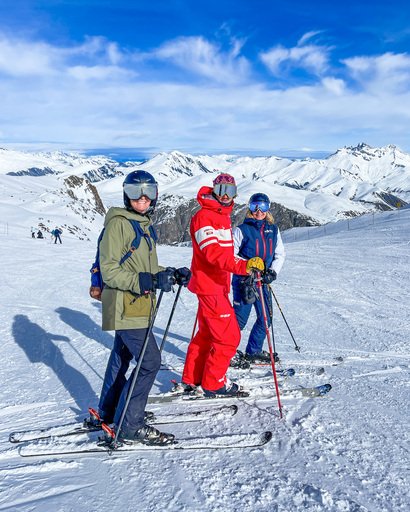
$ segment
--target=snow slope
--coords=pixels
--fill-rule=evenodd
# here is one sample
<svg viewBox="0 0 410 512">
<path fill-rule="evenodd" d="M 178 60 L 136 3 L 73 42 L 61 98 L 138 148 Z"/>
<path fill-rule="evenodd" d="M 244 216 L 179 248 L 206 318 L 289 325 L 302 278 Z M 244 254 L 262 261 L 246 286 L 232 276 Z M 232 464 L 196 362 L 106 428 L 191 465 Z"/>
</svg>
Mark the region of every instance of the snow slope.
<svg viewBox="0 0 410 512">
<path fill-rule="evenodd" d="M 334 386 L 329 395 L 320 399 L 282 397 L 286 418 L 279 420 L 275 399 L 240 401 L 238 414 L 234 418 L 214 419 L 204 424 L 179 425 L 167 428 L 181 438 L 187 435 L 273 430 L 273 440 L 263 449 L 232 451 L 172 452 L 22 459 L 8 440 L 9 431 L 64 422 L 83 417 L 88 405 L 96 405 L 113 333 L 100 332 L 100 305 L 88 298 L 88 272 L 95 250 L 94 244 L 66 235 L 63 245 L 53 245 L 47 240 L 30 240 L 25 228 L 12 225 L 8 235 L 0 233 L 0 255 L 3 266 L 0 300 L 0 321 L 2 373 L 0 421 L 0 511 L 72 512 L 98 510 L 103 512 L 214 511 L 404 511 L 409 510 L 409 339 L 410 209 L 393 212 L 376 215 L 374 225 L 287 244 L 287 260 L 274 290 L 302 352 L 297 354 L 277 309 L 275 309 L 276 345 L 284 366 L 296 368 L 297 374 L 282 384 L 286 388 L 329 382 Z M 176 370 L 159 372 L 154 392 L 168 390 L 170 378 L 179 378 L 196 311 L 196 299 L 187 290 L 183 290 L 162 360 Z M 160 261 L 170 265 L 187 265 L 190 261 L 190 248 L 159 247 Z M 174 297 L 169 293 L 161 308 L 154 332 L 160 341 Z M 247 373 L 235 373 L 244 384 L 270 374 L 266 368 Z M 163 410 L 182 410 L 186 405 L 168 405 Z M 323 375 L 316 375 L 319 367 L 326 368 Z M 342 364 L 335 363 L 338 356 L 344 356 Z M 247 330 L 240 345 L 245 348 Z"/>
</svg>

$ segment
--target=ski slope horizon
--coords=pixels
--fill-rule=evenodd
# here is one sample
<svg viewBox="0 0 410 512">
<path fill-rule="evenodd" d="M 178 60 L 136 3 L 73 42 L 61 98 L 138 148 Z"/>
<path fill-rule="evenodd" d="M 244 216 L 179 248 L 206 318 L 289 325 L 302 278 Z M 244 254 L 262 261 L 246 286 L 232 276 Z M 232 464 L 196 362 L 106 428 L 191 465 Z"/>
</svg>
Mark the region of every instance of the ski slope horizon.
<svg viewBox="0 0 410 512">
<path fill-rule="evenodd" d="M 30 238 L 23 219 L 0 236 L 0 252 L 4 268 L 0 301 L 3 371 L 1 392 L 0 457 L 0 510 L 53 512 L 87 510 L 143 512 L 166 510 L 173 512 L 260 511 L 407 511 L 410 507 L 408 466 L 409 440 L 410 305 L 407 291 L 410 274 L 410 208 L 376 214 L 373 221 L 365 224 L 362 218 L 350 220 L 352 228 L 319 233 L 306 240 L 284 240 L 288 258 L 273 288 L 302 353 L 297 353 L 276 307 L 274 311 L 275 340 L 282 367 L 295 367 L 296 375 L 281 382 L 285 390 L 329 382 L 334 388 L 323 398 L 282 397 L 285 419 L 279 420 L 276 399 L 251 398 L 235 402 L 240 409 L 234 418 L 215 418 L 205 423 L 169 425 L 162 430 L 174 432 L 177 437 L 271 431 L 274 439 L 262 449 L 188 452 L 173 451 L 90 456 L 75 456 L 22 459 L 7 438 L 11 431 L 70 422 L 85 417 L 88 406 L 96 406 L 114 333 L 101 332 L 100 304 L 88 298 L 89 272 L 96 244 L 63 234 L 63 245 Z M 159 371 L 152 393 L 169 391 L 171 378 L 179 379 L 195 317 L 196 296 L 183 289 L 163 354 L 163 363 L 172 369 Z M 178 266 L 190 264 L 191 248 L 158 246 L 160 264 Z M 251 372 L 230 370 L 230 375 L 245 386 L 251 383 L 264 389 L 272 385 L 268 369 L 256 369 Z M 165 296 L 153 331 L 160 343 L 174 298 L 172 293 Z M 157 413 L 202 405 L 149 406 Z M 244 349 L 252 321 L 248 323 L 239 346 Z"/>
</svg>

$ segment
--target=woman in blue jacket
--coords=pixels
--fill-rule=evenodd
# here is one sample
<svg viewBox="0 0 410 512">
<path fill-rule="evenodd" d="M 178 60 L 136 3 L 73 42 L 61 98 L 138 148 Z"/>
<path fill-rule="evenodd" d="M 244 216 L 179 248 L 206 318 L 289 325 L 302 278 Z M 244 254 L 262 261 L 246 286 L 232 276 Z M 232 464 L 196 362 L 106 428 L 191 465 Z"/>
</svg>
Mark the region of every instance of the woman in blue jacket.
<svg viewBox="0 0 410 512">
<path fill-rule="evenodd" d="M 270 201 L 267 195 L 262 193 L 257 193 L 252 195 L 248 203 L 248 208 L 244 222 L 233 230 L 235 255 L 245 259 L 257 256 L 263 259 L 266 270 L 262 277 L 264 295 L 269 327 L 271 322 L 270 313 L 272 307 L 268 284 L 275 280 L 283 265 L 285 257 L 285 252 L 280 233 L 269 210 L 270 206 Z M 245 360 L 251 363 L 270 362 L 269 352 L 263 351 L 263 345 L 266 334 L 262 308 L 259 299 L 250 304 L 246 296 L 246 276 L 234 275 L 232 281 L 234 310 L 241 330 L 246 326 L 253 305 L 256 312 L 257 318 L 252 328 L 245 351 Z"/>
</svg>

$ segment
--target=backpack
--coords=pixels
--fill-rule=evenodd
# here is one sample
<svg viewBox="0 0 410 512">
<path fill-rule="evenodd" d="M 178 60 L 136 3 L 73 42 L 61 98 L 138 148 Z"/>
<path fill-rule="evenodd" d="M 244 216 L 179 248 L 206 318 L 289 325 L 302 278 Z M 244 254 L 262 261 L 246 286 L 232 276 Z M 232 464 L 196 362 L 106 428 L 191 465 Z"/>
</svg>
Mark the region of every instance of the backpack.
<svg viewBox="0 0 410 512">
<path fill-rule="evenodd" d="M 124 254 L 119 263 L 121 265 L 128 259 L 139 246 L 142 238 L 145 238 L 150 250 L 152 250 L 152 246 L 151 237 L 156 244 L 157 236 L 154 228 L 151 224 L 149 227 L 150 236 L 142 230 L 139 221 L 127 219 L 131 224 L 135 233 L 135 237 L 128 251 Z M 95 260 L 90 270 L 91 274 L 91 286 L 100 288 L 102 291 L 104 284 L 100 269 L 100 264 L 99 260 L 100 256 L 99 250 L 99 246 L 105 232 L 105 228 L 103 228 L 97 240 L 97 248 Z"/>
</svg>

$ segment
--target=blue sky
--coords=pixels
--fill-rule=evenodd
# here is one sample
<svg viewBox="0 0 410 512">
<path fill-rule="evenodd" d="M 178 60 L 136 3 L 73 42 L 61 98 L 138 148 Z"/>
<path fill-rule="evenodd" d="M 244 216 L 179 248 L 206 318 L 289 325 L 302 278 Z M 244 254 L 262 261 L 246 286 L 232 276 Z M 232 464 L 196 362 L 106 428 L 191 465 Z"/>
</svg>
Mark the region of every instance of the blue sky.
<svg viewBox="0 0 410 512">
<path fill-rule="evenodd" d="M 0 146 L 26 149 L 109 150 L 147 154 L 175 149 L 195 153 L 236 152 L 254 154 L 288 154 L 324 152 L 363 141 L 375 146 L 396 144 L 406 151 L 410 151 L 410 9 L 408 2 L 328 1 L 207 0 L 126 1 L 120 0 L 36 0 L 1 0 L 0 9 Z"/>
</svg>

